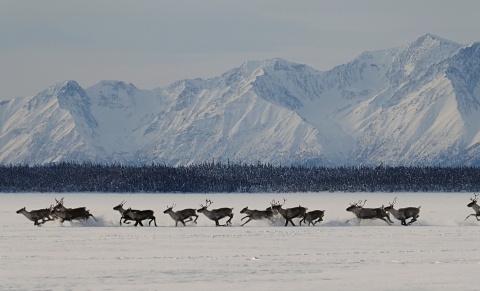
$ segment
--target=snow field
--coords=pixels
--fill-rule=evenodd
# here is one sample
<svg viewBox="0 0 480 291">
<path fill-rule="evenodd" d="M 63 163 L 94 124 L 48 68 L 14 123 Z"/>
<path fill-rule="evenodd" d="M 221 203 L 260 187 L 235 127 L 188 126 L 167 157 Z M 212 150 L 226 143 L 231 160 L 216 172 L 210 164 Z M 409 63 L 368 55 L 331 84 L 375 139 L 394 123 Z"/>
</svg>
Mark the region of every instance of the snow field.
<svg viewBox="0 0 480 291">
<path fill-rule="evenodd" d="M 462 222 L 473 211 L 466 207 L 473 193 L 307 193 L 299 194 L 1 194 L 0 213 L 0 290 L 117 290 L 122 287 L 137 290 L 163 290 L 174 288 L 202 290 L 224 288 L 228 290 L 273 290 L 281 288 L 300 288 L 304 290 L 403 290 L 410 288 L 425 290 L 477 290 L 477 276 L 480 266 L 478 222 L 473 218 Z M 253 221 L 240 228 L 241 208 L 264 209 L 272 199 L 283 201 L 283 197 L 287 198 L 286 207 L 301 205 L 313 209 L 326 209 L 324 220 L 315 227 L 285 227 L 279 222 L 274 226 L 266 222 Z M 402 227 L 396 219 L 393 227 L 381 221 L 344 224 L 353 214 L 345 211 L 349 204 L 359 200 L 367 199 L 366 207 L 376 207 L 392 201 L 397 196 L 396 207 L 422 206 L 419 221 L 410 227 Z M 63 195 L 66 207 L 86 206 L 97 218 L 99 222 L 73 223 L 48 222 L 39 228 L 15 211 L 25 206 L 28 211 L 49 206 Z M 214 227 L 214 223 L 201 214 L 196 225 L 174 227 L 174 221 L 162 211 L 175 202 L 177 210 L 205 204 L 205 199 L 210 199 L 215 203 L 209 208 L 234 207 L 233 227 Z M 154 210 L 159 227 L 118 226 L 119 214 L 111 209 L 123 200 L 128 200 L 125 206 Z"/>
</svg>

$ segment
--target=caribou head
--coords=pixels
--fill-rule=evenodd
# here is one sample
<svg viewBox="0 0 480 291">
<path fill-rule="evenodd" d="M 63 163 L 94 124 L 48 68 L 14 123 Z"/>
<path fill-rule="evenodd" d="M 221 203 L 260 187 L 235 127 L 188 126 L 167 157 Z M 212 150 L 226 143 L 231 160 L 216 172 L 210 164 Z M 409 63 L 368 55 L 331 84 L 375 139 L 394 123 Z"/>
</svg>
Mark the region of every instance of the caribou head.
<svg viewBox="0 0 480 291">
<path fill-rule="evenodd" d="M 172 204 L 172 206 L 168 206 L 167 204 L 167 209 L 162 213 L 166 214 L 173 211 L 173 209 L 176 205 L 177 204 Z"/>
<path fill-rule="evenodd" d="M 478 198 L 477 199 L 478 194 L 474 194 L 474 198 L 470 198 L 470 200 L 473 202 L 471 202 L 466 206 L 468 207 L 472 207 L 472 206 L 477 204 Z"/>
<path fill-rule="evenodd" d="M 352 211 L 353 209 L 362 208 L 365 204 L 367 200 L 359 200 L 358 202 L 354 202 L 353 204 L 348 203 L 351 205 L 345 210 L 348 211 Z M 362 203 L 363 201 L 363 205 Z"/>
<path fill-rule="evenodd" d="M 271 206 L 272 207 L 267 208 L 270 210 L 274 210 L 279 211 L 277 210 L 282 209 L 282 206 L 286 203 L 287 199 L 283 198 L 283 203 L 280 203 L 280 201 L 276 201 L 273 199 L 271 203 L 270 202 Z"/>
<path fill-rule="evenodd" d="M 124 204 L 128 201 L 123 201 L 122 199 L 122 202 L 118 205 L 113 208 L 113 210 L 120 211 L 122 209 L 123 209 Z"/>
<path fill-rule="evenodd" d="M 394 206 L 396 202 L 397 197 L 395 197 L 392 203 L 389 203 L 389 206 L 383 208 L 386 210 L 386 211 L 390 211 L 394 209 Z M 381 206 L 383 207 L 383 205 Z"/>
<path fill-rule="evenodd" d="M 63 205 L 64 201 L 64 197 L 63 197 L 59 200 L 58 201 L 55 197 L 55 200 L 57 204 L 51 209 L 52 213 L 56 211 L 65 211 L 67 208 Z"/>
<path fill-rule="evenodd" d="M 212 203 L 213 205 L 213 203 L 210 199 L 206 199 L 206 203 L 205 206 L 202 204 L 200 204 L 200 206 L 201 208 L 196 211 L 200 213 L 201 213 L 205 211 Z"/>
</svg>

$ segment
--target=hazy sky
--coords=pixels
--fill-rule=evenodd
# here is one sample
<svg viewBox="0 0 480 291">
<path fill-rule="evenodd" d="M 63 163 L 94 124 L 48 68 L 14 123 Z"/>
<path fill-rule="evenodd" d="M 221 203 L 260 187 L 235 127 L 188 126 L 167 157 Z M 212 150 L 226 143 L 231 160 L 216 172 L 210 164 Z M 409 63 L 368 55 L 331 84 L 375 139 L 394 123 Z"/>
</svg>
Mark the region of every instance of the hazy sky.
<svg viewBox="0 0 480 291">
<path fill-rule="evenodd" d="M 177 80 L 189 78 L 212 78 L 249 60 L 261 60 L 278 57 L 294 62 L 305 64 L 322 71 L 352 60 L 363 51 L 397 47 L 429 33 L 463 44 L 480 41 L 480 1 L 444 1 L 436 0 L 368 1 L 364 0 L 336 1 L 228 1 L 224 0 L 206 1 L 85 1 L 0 1 L 0 100 L 21 96 L 33 95 L 53 84 L 65 80 L 76 80 L 84 88 L 105 80 L 119 80 L 132 83 L 142 89 L 151 89 L 168 85 Z"/>
</svg>

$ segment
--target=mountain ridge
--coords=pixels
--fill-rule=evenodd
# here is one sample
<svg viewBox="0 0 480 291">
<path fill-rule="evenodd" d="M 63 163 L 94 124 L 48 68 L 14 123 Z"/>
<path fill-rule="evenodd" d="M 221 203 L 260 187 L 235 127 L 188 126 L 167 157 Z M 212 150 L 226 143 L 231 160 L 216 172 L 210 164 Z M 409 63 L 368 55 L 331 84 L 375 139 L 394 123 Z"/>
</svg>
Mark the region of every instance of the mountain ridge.
<svg viewBox="0 0 480 291">
<path fill-rule="evenodd" d="M 16 98 L 0 104 L 0 164 L 12 163 L 43 164 L 62 161 L 138 164 L 163 163 L 173 165 L 195 164 L 210 160 L 255 163 L 318 165 L 336 166 L 343 165 L 377 165 L 381 163 L 392 165 L 480 165 L 480 159 L 476 154 L 480 145 L 480 126 L 476 122 L 480 116 L 480 43 L 462 45 L 427 33 L 416 40 L 397 48 L 364 52 L 353 60 L 324 72 L 318 71 L 306 65 L 293 63 L 280 58 L 274 58 L 262 61 L 249 61 L 214 78 L 180 80 L 166 87 L 144 91 L 121 81 L 103 81 L 84 89 L 73 80 L 60 82 L 31 97 Z"/>
</svg>

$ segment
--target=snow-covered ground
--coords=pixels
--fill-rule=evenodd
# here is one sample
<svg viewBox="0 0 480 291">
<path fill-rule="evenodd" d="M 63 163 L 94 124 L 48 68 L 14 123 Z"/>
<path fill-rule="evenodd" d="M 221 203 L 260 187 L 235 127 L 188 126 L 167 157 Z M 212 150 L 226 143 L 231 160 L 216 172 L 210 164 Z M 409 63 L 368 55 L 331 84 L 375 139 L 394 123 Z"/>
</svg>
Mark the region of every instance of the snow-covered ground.
<svg viewBox="0 0 480 291">
<path fill-rule="evenodd" d="M 467 205 L 473 193 L 308 193 L 304 194 L 0 194 L 0 290 L 167 290 L 171 288 L 178 290 L 281 290 L 408 290 L 478 290 L 478 275 L 480 271 L 480 225 L 473 217 L 464 222 L 465 217 L 473 212 Z M 314 227 L 285 227 L 279 222 L 274 227 L 266 222 L 252 222 L 240 228 L 240 210 L 244 207 L 263 209 L 274 199 L 282 201 L 284 196 L 287 200 L 285 206 L 292 207 L 300 204 L 311 209 L 326 209 L 324 221 Z M 345 210 L 352 202 L 367 199 L 365 207 L 376 207 L 392 201 L 396 197 L 396 207 L 421 206 L 420 221 L 409 227 L 403 227 L 395 220 L 395 225 L 389 227 L 382 221 L 344 222 L 354 216 Z M 87 206 L 99 221 L 67 223 L 49 222 L 37 228 L 22 215 L 14 213 L 24 206 L 29 210 L 47 207 L 63 196 L 66 207 Z M 233 227 L 214 227 L 214 223 L 201 214 L 196 225 L 174 227 L 174 221 L 163 212 L 167 205 L 178 204 L 174 209 L 196 208 L 208 198 L 215 203 L 209 208 L 234 207 Z M 123 200 L 127 201 L 125 206 L 140 209 L 153 209 L 156 214 L 158 227 L 118 226 L 120 215 L 111 209 Z"/>
</svg>

